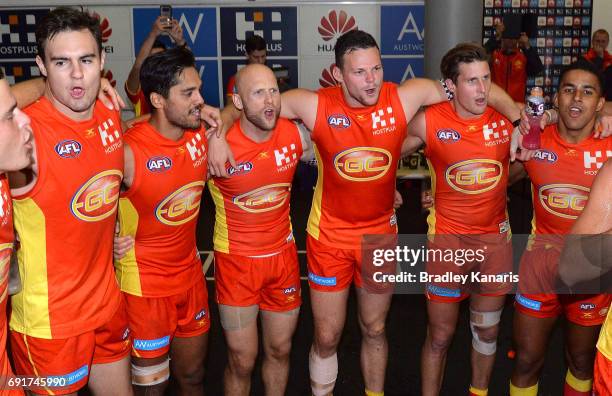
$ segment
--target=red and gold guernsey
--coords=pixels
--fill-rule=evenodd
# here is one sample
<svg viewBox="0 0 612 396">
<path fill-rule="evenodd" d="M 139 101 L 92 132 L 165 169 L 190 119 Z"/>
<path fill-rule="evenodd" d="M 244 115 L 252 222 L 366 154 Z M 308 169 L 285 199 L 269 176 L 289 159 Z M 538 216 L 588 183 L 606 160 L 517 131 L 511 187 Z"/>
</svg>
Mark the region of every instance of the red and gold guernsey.
<svg viewBox="0 0 612 396">
<path fill-rule="evenodd" d="M 424 151 L 429 164 L 434 204 L 428 216 L 428 234 L 500 234 L 508 232 L 510 228 L 506 205 L 506 193 L 509 163 L 509 149 L 512 125 L 505 117 L 490 107 L 477 118 L 463 119 L 458 116 L 450 102 L 446 102 L 427 107 L 425 111 L 426 121 L 426 146 Z"/>
<path fill-rule="evenodd" d="M 214 247 L 215 251 L 243 256 L 257 256 L 277 253 L 293 242 L 289 210 L 292 180 L 303 151 L 300 134 L 296 125 L 287 119 L 279 118 L 276 126 L 267 142 L 256 143 L 242 132 L 239 119 L 233 124 L 226 137 L 237 163 L 237 168 L 229 168 L 230 178 L 214 178 L 208 183 L 216 208 L 216 218 L 214 236 Z"/>
<path fill-rule="evenodd" d="M 556 125 L 551 125 L 544 130 L 541 136 L 541 148 L 536 153 L 532 160 L 525 162 L 525 168 L 531 180 L 532 186 L 532 200 L 534 209 L 532 221 L 532 234 L 545 235 L 566 235 L 586 204 L 591 186 L 598 171 L 612 154 L 612 138 L 600 139 L 591 136 L 576 144 L 568 143 L 561 138 Z"/>
<path fill-rule="evenodd" d="M 7 308 L 8 283 L 11 254 L 13 250 L 14 237 L 12 207 L 10 195 L 10 191 L 6 174 L 0 174 L 0 384 L 4 384 L 7 376 L 11 376 L 12 372 L 6 351 L 7 333 L 7 320 L 6 316 Z M 0 389 L 0 395 L 4 393 Z"/>
<path fill-rule="evenodd" d="M 393 207 L 396 171 L 401 152 L 401 145 L 406 136 L 407 124 L 402 105 L 397 92 L 397 85 L 386 82 L 382 85 L 377 105 L 356 108 L 347 106 L 340 86 L 318 90 L 318 103 L 317 116 L 311 137 L 313 142 L 318 163 L 318 177 L 307 227 L 308 234 L 325 245 L 343 249 L 360 248 L 362 235 L 397 233 L 396 217 Z"/>
<path fill-rule="evenodd" d="M 203 277 L 202 268 L 196 243 L 196 228 L 207 171 L 206 137 L 204 129 L 186 130 L 181 140 L 175 141 L 162 136 L 149 122 L 142 122 L 129 129 L 125 136 L 125 141 L 134 154 L 134 175 L 131 187 L 121 194 L 119 205 L 120 234 L 133 236 L 136 244 L 124 257 L 115 263 L 117 277 L 121 290 L 132 295 L 154 298 L 171 296 L 187 290 Z"/>
<path fill-rule="evenodd" d="M 96 328 L 107 322 L 119 307 L 121 296 L 115 278 L 112 259 L 114 226 L 124 163 L 120 117 L 118 112 L 109 110 L 97 100 L 91 120 L 77 122 L 60 113 L 46 98 L 42 98 L 24 110 L 31 118 L 36 150 L 38 173 L 34 187 L 26 194 L 13 196 L 15 230 L 19 236 L 20 244 L 17 254 L 23 287 L 21 291 L 12 297 L 11 329 L 30 336 L 47 339 L 68 338 Z"/>
</svg>

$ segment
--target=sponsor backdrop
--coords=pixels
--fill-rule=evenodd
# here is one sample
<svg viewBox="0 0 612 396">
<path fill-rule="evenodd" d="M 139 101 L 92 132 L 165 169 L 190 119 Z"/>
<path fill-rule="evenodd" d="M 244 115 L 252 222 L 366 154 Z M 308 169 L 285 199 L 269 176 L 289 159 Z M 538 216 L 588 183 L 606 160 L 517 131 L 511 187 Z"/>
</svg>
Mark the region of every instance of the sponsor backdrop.
<svg viewBox="0 0 612 396">
<path fill-rule="evenodd" d="M 503 15 L 515 14 L 520 15 L 533 15 L 537 20 L 537 34 L 530 38 L 530 43 L 532 47 L 536 48 L 545 67 L 544 75 L 533 78 L 529 78 L 527 82 L 528 89 L 536 85 L 544 88 L 546 100 L 550 101 L 557 88 L 562 67 L 576 61 L 580 55 L 588 51 L 590 44 L 593 4 L 593 0 L 484 0 L 483 37 L 483 43 L 495 35 L 495 25 L 502 20 Z"/>
<path fill-rule="evenodd" d="M 287 67 L 289 71 L 289 85 L 314 89 L 335 84 L 331 71 L 334 60 L 333 49 L 337 37 L 347 31 L 358 28 L 370 32 L 379 43 L 385 69 L 385 79 L 399 83 L 405 79 L 423 75 L 424 6 L 422 0 L 413 0 L 400 5 L 369 4 L 351 5 L 329 3 L 322 5 L 225 7 L 221 6 L 200 7 L 173 5 L 173 17 L 179 21 L 187 43 L 194 53 L 203 83 L 202 93 L 207 103 L 218 106 L 222 104 L 227 81 L 244 63 L 244 42 L 250 35 L 257 34 L 263 36 L 268 43 L 268 64 Z M 123 86 L 138 51 L 159 12 L 159 7 L 103 6 L 90 6 L 86 9 L 100 17 L 106 63 L 103 73 L 124 95 Z M 0 8 L 0 64 L 12 83 L 40 75 L 34 60 L 36 53 L 35 31 L 37 22 L 49 11 L 50 7 L 34 8 Z M 170 37 L 165 36 L 161 40 L 172 46 Z"/>
</svg>

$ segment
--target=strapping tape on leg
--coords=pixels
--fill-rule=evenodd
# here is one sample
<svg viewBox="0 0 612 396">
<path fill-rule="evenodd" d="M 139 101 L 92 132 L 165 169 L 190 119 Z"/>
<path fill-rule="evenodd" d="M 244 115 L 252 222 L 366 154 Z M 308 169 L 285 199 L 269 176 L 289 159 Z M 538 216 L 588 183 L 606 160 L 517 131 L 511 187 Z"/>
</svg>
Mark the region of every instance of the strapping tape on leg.
<svg viewBox="0 0 612 396">
<path fill-rule="evenodd" d="M 219 304 L 219 310 L 221 322 L 223 329 L 229 331 L 241 330 L 247 327 L 256 320 L 259 310 L 258 304 L 245 307 L 232 306 Z"/>
<path fill-rule="evenodd" d="M 474 349 L 478 352 L 484 355 L 491 355 L 495 354 L 497 346 L 497 342 L 485 342 L 479 338 L 477 327 L 483 329 L 495 326 L 499 323 L 503 309 L 497 311 L 487 312 L 480 312 L 470 309 L 470 328 L 473 336 L 472 343 Z"/>
<path fill-rule="evenodd" d="M 169 357 L 165 361 L 156 365 L 144 367 L 133 364 L 131 365 L 132 377 L 132 384 L 139 386 L 149 386 L 156 385 L 168 380 L 170 375 L 169 362 Z"/>
<path fill-rule="evenodd" d="M 325 396 L 329 394 L 333 391 L 337 377 L 338 371 L 338 362 L 336 353 L 326 358 L 322 358 L 319 356 L 311 349 L 309 356 L 309 366 L 312 392 L 313 396 Z"/>
</svg>

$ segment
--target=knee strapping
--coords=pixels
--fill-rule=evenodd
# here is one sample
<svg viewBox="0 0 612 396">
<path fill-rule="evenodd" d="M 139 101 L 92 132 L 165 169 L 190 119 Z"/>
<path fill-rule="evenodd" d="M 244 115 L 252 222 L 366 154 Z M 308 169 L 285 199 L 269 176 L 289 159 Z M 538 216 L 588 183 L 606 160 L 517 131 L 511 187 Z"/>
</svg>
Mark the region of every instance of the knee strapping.
<svg viewBox="0 0 612 396">
<path fill-rule="evenodd" d="M 132 384 L 139 386 L 149 386 L 156 385 L 168 380 L 170 375 L 169 362 L 169 357 L 165 361 L 156 365 L 143 367 L 133 364 L 131 365 L 132 379 Z"/>
<path fill-rule="evenodd" d="M 333 391 L 337 377 L 338 371 L 338 362 L 336 353 L 326 358 L 322 358 L 319 356 L 311 349 L 309 356 L 309 366 L 312 389 L 312 394 L 315 396 L 325 396 L 329 394 Z"/>
<path fill-rule="evenodd" d="M 470 328 L 473 336 L 472 343 L 474 349 L 478 352 L 484 355 L 491 355 L 495 354 L 497 346 L 497 341 L 490 342 L 486 342 L 480 339 L 478 332 L 478 328 L 483 329 L 494 327 L 499 323 L 503 309 L 497 311 L 487 312 L 480 312 L 470 309 Z"/>
<path fill-rule="evenodd" d="M 219 310 L 222 328 L 229 331 L 243 329 L 249 326 L 252 322 L 256 320 L 259 310 L 258 304 L 246 307 L 239 307 L 219 304 Z"/>
</svg>

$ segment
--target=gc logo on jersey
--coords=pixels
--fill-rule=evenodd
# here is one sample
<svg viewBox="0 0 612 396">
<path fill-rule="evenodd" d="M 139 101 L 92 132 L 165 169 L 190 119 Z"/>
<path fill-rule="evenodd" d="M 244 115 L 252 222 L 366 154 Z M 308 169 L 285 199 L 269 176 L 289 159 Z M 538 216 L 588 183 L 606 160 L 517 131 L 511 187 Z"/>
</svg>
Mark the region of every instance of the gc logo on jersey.
<svg viewBox="0 0 612 396">
<path fill-rule="evenodd" d="M 239 163 L 236 168 L 232 167 L 231 166 L 227 168 L 227 171 L 230 176 L 245 174 L 249 172 L 253 169 L 253 164 L 250 162 L 242 162 L 244 163 Z"/>
<path fill-rule="evenodd" d="M 82 148 L 81 144 L 75 140 L 63 140 L 56 144 L 54 149 L 59 156 L 63 158 L 74 158 L 79 156 L 81 152 Z"/>
<path fill-rule="evenodd" d="M 340 129 L 344 129 L 350 127 L 351 123 L 349 118 L 345 115 L 341 114 L 333 114 L 328 117 L 328 125 L 334 128 Z"/>
<path fill-rule="evenodd" d="M 584 208 L 587 202 L 590 189 L 586 187 L 569 184 L 552 184 L 542 186 L 537 193 L 541 204 L 547 211 L 559 217 L 575 220 L 580 214 Z"/>
<path fill-rule="evenodd" d="M 94 222 L 102 220 L 114 214 L 117 207 L 122 177 L 122 172 L 117 170 L 106 170 L 94 176 L 85 183 L 77 192 L 74 196 L 71 202 L 71 211 L 75 217 L 81 220 L 89 222 Z"/>
<path fill-rule="evenodd" d="M 291 183 L 277 183 L 261 187 L 240 195 L 233 198 L 233 203 L 245 211 L 252 213 L 271 211 L 280 207 L 289 199 L 291 186 Z"/>
<path fill-rule="evenodd" d="M 462 161 L 451 166 L 446 170 L 445 175 L 446 180 L 451 187 L 455 190 L 467 194 L 480 194 L 491 190 L 496 187 L 502 177 L 503 171 L 502 164 L 498 161 L 487 159 L 475 159 L 471 160 Z"/>
<path fill-rule="evenodd" d="M 172 161 L 169 157 L 165 156 L 158 156 L 150 158 L 147 162 L 147 169 L 152 172 L 163 172 L 170 169 L 172 166 Z"/>
<path fill-rule="evenodd" d="M 436 134 L 438 139 L 444 143 L 448 143 L 451 144 L 456 142 L 460 140 L 461 136 L 459 132 L 453 129 L 440 129 L 442 130 L 438 130 Z"/>
<path fill-rule="evenodd" d="M 353 181 L 358 181 L 360 182 L 379 179 L 385 175 L 391 166 L 392 160 L 391 152 L 381 148 L 367 147 L 356 147 L 344 151 L 336 155 L 334 159 L 334 166 L 337 172 L 344 178 Z"/>
<path fill-rule="evenodd" d="M 196 181 L 183 186 L 168 196 L 157 205 L 155 212 L 156 218 L 161 222 L 167 225 L 174 226 L 178 226 L 186 223 L 198 216 L 202 192 L 204 187 L 204 181 Z"/>
<path fill-rule="evenodd" d="M 541 149 L 536 151 L 534 155 L 533 159 L 544 162 L 554 163 L 558 160 L 558 156 L 555 152 L 547 150 Z"/>
</svg>

